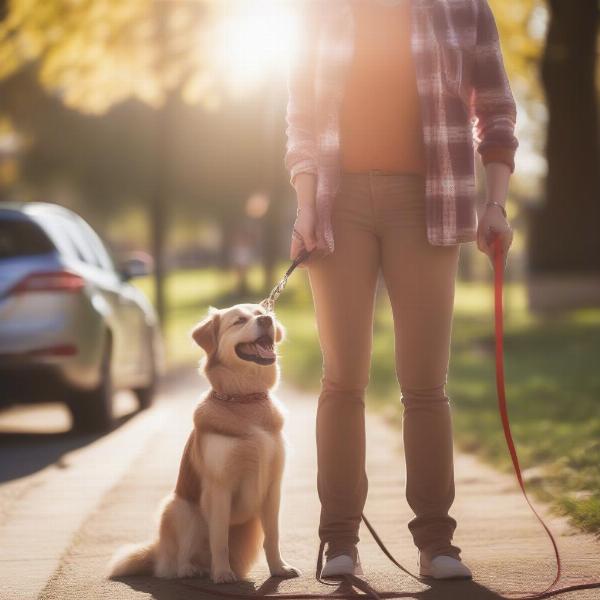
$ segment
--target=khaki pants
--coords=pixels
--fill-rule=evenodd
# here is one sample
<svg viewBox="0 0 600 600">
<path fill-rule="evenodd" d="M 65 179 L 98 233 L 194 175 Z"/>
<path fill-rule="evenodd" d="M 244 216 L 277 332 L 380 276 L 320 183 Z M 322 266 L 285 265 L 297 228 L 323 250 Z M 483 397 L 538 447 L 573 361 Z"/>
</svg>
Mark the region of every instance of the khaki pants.
<svg viewBox="0 0 600 600">
<path fill-rule="evenodd" d="M 429 555 L 445 554 L 458 557 L 461 549 L 450 543 L 457 523 L 448 513 L 455 497 L 451 408 L 445 390 L 449 360 L 455 283 L 460 245 L 434 246 L 426 238 L 424 178 L 417 174 L 396 174 L 375 170 L 362 173 L 344 172 L 332 213 L 335 248 L 333 253 L 308 262 L 306 266 L 312 292 L 323 364 L 316 428 L 318 467 L 317 485 L 321 504 L 320 539 L 327 542 L 327 557 L 355 551 L 362 511 L 366 500 L 368 484 L 365 468 L 365 390 L 369 380 L 375 293 L 380 267 L 390 297 L 395 331 L 395 361 L 403 408 L 402 426 L 406 465 L 406 498 L 416 517 L 407 524 L 416 546 Z"/>
</svg>

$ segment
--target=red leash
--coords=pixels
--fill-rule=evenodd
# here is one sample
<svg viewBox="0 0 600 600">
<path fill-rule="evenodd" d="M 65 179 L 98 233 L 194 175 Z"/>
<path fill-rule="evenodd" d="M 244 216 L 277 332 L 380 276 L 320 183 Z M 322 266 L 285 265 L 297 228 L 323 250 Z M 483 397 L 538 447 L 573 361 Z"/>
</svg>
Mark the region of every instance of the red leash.
<svg viewBox="0 0 600 600">
<path fill-rule="evenodd" d="M 547 533 L 552 543 L 556 560 L 556 575 L 553 581 L 544 591 L 530 595 L 504 597 L 514 599 L 531 599 L 546 598 L 559 593 L 570 591 L 596 588 L 600 588 L 600 581 L 596 581 L 559 588 L 555 588 L 562 575 L 560 554 L 553 534 L 530 502 L 525 489 L 518 457 L 512 436 L 509 421 L 505 390 L 503 354 L 503 291 L 504 257 L 501 238 L 496 236 L 493 243 L 494 251 L 494 281 L 495 315 L 496 361 L 496 381 L 499 411 L 502 421 L 504 433 L 516 476 L 523 494 L 531 509 Z"/>
</svg>

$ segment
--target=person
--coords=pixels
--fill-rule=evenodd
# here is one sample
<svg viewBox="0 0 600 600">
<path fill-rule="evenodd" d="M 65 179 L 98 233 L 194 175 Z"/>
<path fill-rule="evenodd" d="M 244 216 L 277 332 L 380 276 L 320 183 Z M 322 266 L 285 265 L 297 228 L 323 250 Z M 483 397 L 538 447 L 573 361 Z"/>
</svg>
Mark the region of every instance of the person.
<svg viewBox="0 0 600 600">
<path fill-rule="evenodd" d="M 452 539 L 457 523 L 449 512 L 455 496 L 451 405 L 446 391 L 456 277 L 461 244 L 474 241 L 493 260 L 493 237 L 499 235 L 505 262 L 513 231 L 506 217 L 505 204 L 518 141 L 515 136 L 516 108 L 504 67 L 496 23 L 487 0 L 310 0 L 299 4 L 297 50 L 289 61 L 285 165 L 298 202 L 290 250 L 292 260 L 304 248 L 313 252 L 301 266 L 307 269 L 324 367 L 316 417 L 317 485 L 321 507 L 319 534 L 326 547 L 322 577 L 362 572 L 357 546 L 360 521 L 369 486 L 365 466 L 365 392 L 369 379 L 375 292 L 380 270 L 390 299 L 395 333 L 395 366 L 403 403 L 402 429 L 406 468 L 406 499 L 416 516 L 407 524 L 417 548 L 419 574 L 439 579 L 472 577 Z M 487 200 L 479 215 L 475 182 L 475 148 L 484 165 Z"/>
</svg>

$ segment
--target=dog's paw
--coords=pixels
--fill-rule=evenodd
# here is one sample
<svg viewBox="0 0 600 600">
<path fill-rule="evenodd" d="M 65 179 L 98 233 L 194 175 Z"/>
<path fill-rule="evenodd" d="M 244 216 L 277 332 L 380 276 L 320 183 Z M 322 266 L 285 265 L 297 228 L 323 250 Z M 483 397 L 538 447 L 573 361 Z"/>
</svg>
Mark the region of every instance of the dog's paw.
<svg viewBox="0 0 600 600">
<path fill-rule="evenodd" d="M 299 577 L 303 574 L 300 570 L 286 563 L 282 562 L 281 564 L 274 568 L 270 569 L 271 576 L 273 577 L 290 578 Z"/>
<path fill-rule="evenodd" d="M 187 563 L 178 567 L 177 574 L 177 578 L 183 578 L 199 576 L 203 574 L 202 570 L 191 563 Z"/>
<path fill-rule="evenodd" d="M 168 579 L 172 579 L 177 578 L 178 574 L 174 563 L 159 560 L 155 566 L 154 571 L 154 576 L 159 578 Z"/>
<path fill-rule="evenodd" d="M 233 571 L 229 567 L 224 569 L 213 569 L 211 572 L 211 578 L 214 583 L 228 583 L 237 581 L 237 577 Z"/>
<path fill-rule="evenodd" d="M 178 574 L 176 570 L 172 569 L 156 569 L 154 575 L 156 577 L 164 579 L 174 579 L 178 577 Z"/>
</svg>

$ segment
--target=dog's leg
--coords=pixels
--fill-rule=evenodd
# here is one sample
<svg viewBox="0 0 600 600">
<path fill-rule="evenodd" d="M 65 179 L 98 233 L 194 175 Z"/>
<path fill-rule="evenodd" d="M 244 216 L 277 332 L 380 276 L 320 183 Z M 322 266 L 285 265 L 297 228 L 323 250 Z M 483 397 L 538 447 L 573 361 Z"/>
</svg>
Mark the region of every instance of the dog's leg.
<svg viewBox="0 0 600 600">
<path fill-rule="evenodd" d="M 177 534 L 177 576 L 181 578 L 190 577 L 201 574 L 201 570 L 192 563 L 192 557 L 197 540 L 201 533 L 199 509 L 188 502 L 184 500 L 178 500 L 175 517 L 175 523 Z"/>
<path fill-rule="evenodd" d="M 173 578 L 177 577 L 176 563 L 173 550 L 166 548 L 159 548 L 157 554 L 157 558 L 154 573 L 156 577 L 163 578 Z"/>
<path fill-rule="evenodd" d="M 176 554 L 177 550 L 176 504 L 176 500 L 174 496 L 168 496 L 163 502 L 161 509 L 159 532 L 159 539 L 156 548 L 156 560 L 154 570 L 154 576 L 162 578 L 175 578 L 177 575 Z"/>
<path fill-rule="evenodd" d="M 281 557 L 279 543 L 279 518 L 281 487 L 281 478 L 279 477 L 271 483 L 264 500 L 261 509 L 261 518 L 264 535 L 264 546 L 265 554 L 271 575 L 275 577 L 295 577 L 301 575 L 300 571 L 294 567 L 286 563 Z"/>
<path fill-rule="evenodd" d="M 198 507 L 199 514 L 198 515 L 197 527 L 198 535 L 194 541 L 192 551 L 192 564 L 195 568 L 197 576 L 210 576 L 210 552 L 208 536 L 208 527 L 201 513 L 200 507 Z"/>
<path fill-rule="evenodd" d="M 208 523 L 211 558 L 211 579 L 216 583 L 232 582 L 238 580 L 231 568 L 229 556 L 229 534 L 232 496 L 230 491 L 213 484 L 203 494 L 203 506 Z"/>
</svg>

